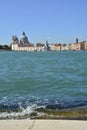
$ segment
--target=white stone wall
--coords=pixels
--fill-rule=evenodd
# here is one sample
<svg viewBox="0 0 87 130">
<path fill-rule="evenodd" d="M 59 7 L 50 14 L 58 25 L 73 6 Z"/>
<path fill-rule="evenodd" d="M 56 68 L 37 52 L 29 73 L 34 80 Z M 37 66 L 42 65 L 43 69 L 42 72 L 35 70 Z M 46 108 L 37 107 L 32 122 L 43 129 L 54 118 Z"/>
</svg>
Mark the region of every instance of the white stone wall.
<svg viewBox="0 0 87 130">
<path fill-rule="evenodd" d="M 11 50 L 16 51 L 18 50 L 18 44 L 12 44 L 11 46 Z"/>
<path fill-rule="evenodd" d="M 87 42 L 85 42 L 85 50 L 87 50 Z"/>
<path fill-rule="evenodd" d="M 12 50 L 15 51 L 35 51 L 36 49 L 36 47 L 35 46 L 25 47 L 19 47 L 18 44 L 12 44 L 11 47 Z"/>
</svg>

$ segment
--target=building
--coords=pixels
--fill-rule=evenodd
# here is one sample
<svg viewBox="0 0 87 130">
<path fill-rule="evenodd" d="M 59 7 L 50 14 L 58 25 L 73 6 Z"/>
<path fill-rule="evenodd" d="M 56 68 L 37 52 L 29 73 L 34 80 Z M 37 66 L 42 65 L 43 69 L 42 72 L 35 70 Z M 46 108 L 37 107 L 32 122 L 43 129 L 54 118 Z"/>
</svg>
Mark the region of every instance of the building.
<svg viewBox="0 0 87 130">
<path fill-rule="evenodd" d="M 13 36 L 12 39 L 11 50 L 16 51 L 35 51 L 36 49 L 36 47 L 32 44 L 29 42 L 28 38 L 25 33 L 26 32 L 23 32 L 21 37 L 20 40 L 16 37 L 18 36 Z"/>
<path fill-rule="evenodd" d="M 69 50 L 68 47 L 68 45 L 66 44 L 61 44 L 61 48 L 59 49 L 64 50 Z"/>
<path fill-rule="evenodd" d="M 32 44 L 27 46 L 27 45 L 14 44 L 11 45 L 11 50 L 16 51 L 35 51 L 36 49 L 36 47 Z"/>
<path fill-rule="evenodd" d="M 36 43 L 36 51 L 45 51 L 45 45 L 41 43 Z"/>
<path fill-rule="evenodd" d="M 69 50 L 80 50 L 81 49 L 81 45 L 79 41 L 78 43 L 78 38 L 76 38 L 76 42 L 74 43 L 70 43 L 68 46 Z"/>
<path fill-rule="evenodd" d="M 61 44 L 53 43 L 54 44 L 49 44 L 50 50 L 53 51 L 57 51 L 61 50 Z"/>
<path fill-rule="evenodd" d="M 80 42 L 76 43 L 74 43 L 74 50 L 80 50 Z"/>
<path fill-rule="evenodd" d="M 23 32 L 21 37 L 20 40 L 19 40 L 17 36 L 12 36 L 12 40 L 11 49 L 13 51 L 46 51 L 50 50 L 50 47 L 47 40 L 46 43 L 47 44 L 40 43 L 36 43 L 36 45 L 30 43 L 27 36 L 26 36 L 25 32 Z"/>
<path fill-rule="evenodd" d="M 76 38 L 76 42 L 75 43 L 65 44 L 58 43 L 48 44 L 48 42 L 47 40 L 45 44 L 41 43 L 36 43 L 36 45 L 30 43 L 27 36 L 26 36 L 25 32 L 23 32 L 21 37 L 20 40 L 19 40 L 17 36 L 13 35 L 15 36 L 12 36 L 12 40 L 11 49 L 13 51 L 51 51 L 49 50 L 53 51 L 68 50 L 87 50 L 87 42 L 86 41 L 80 42 L 79 43 L 78 38 Z"/>
<path fill-rule="evenodd" d="M 81 50 L 87 50 L 87 42 L 85 41 L 84 41 L 80 43 L 80 46 Z"/>
</svg>

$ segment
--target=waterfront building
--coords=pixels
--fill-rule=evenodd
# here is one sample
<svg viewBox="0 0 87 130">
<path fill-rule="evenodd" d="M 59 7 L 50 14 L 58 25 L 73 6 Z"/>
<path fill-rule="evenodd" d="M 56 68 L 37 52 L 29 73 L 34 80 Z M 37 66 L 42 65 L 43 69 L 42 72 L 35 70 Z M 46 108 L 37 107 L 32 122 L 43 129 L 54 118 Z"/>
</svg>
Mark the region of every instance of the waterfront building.
<svg viewBox="0 0 87 130">
<path fill-rule="evenodd" d="M 16 51 L 35 51 L 36 49 L 36 47 L 32 44 L 27 46 L 23 45 L 25 46 L 18 44 L 11 44 L 11 50 Z"/>
<path fill-rule="evenodd" d="M 45 51 L 45 44 L 40 43 L 36 43 L 36 51 Z"/>
<path fill-rule="evenodd" d="M 85 40 L 85 50 L 87 50 L 87 42 Z"/>
<path fill-rule="evenodd" d="M 26 32 L 23 32 L 21 37 L 20 40 L 16 37 L 18 36 L 13 36 L 12 39 L 11 50 L 16 51 L 35 51 L 36 49 L 36 47 L 32 44 L 29 42 L 28 38 L 25 33 Z"/>
<path fill-rule="evenodd" d="M 55 51 L 56 50 L 58 51 L 61 50 L 61 44 L 59 42 L 58 44 L 54 44 Z"/>
<path fill-rule="evenodd" d="M 81 45 L 80 46 L 81 50 L 87 50 L 87 42 L 85 41 L 84 41 L 80 43 Z"/>
<path fill-rule="evenodd" d="M 80 45 L 81 43 L 79 41 L 78 43 L 74 43 L 74 50 L 80 50 Z"/>
<path fill-rule="evenodd" d="M 27 36 L 26 36 L 25 32 L 23 32 L 21 37 L 19 40 L 18 37 L 15 35 L 13 35 L 12 38 L 11 50 L 16 51 L 49 51 L 49 50 L 53 51 L 68 50 L 87 50 L 87 42 L 86 41 L 80 42 L 78 42 L 78 38 L 76 38 L 76 42 L 74 43 L 66 44 L 56 43 L 48 44 L 48 42 L 47 40 L 45 44 L 41 43 L 36 43 L 35 45 L 30 43 Z"/>
<path fill-rule="evenodd" d="M 53 43 L 54 44 L 49 44 L 50 50 L 53 51 L 57 51 L 61 50 L 61 44 Z"/>
<path fill-rule="evenodd" d="M 64 50 L 69 50 L 68 47 L 68 45 L 66 44 L 61 44 L 61 48 L 59 49 Z"/>
<path fill-rule="evenodd" d="M 55 45 L 53 44 L 48 45 L 50 46 L 52 52 L 53 51 L 55 50 Z"/>
<path fill-rule="evenodd" d="M 76 43 L 71 43 L 68 45 L 68 49 L 71 50 L 80 50 L 80 42 Z"/>
<path fill-rule="evenodd" d="M 25 32 L 23 32 L 21 37 L 20 40 L 16 37 L 18 36 L 13 36 L 12 39 L 11 50 L 16 51 L 46 51 L 50 50 L 50 48 L 47 41 L 46 44 L 38 43 L 35 45 L 30 43 L 27 36 L 26 37 Z"/>
<path fill-rule="evenodd" d="M 20 42 L 22 44 L 30 44 L 28 38 L 25 34 L 25 32 L 23 32 L 21 37 Z"/>
</svg>

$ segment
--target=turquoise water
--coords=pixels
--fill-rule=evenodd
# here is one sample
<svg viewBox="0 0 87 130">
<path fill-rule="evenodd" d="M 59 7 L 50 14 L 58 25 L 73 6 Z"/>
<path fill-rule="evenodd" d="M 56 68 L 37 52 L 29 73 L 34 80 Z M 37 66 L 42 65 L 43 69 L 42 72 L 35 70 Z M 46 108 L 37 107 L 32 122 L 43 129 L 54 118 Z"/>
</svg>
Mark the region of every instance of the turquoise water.
<svg viewBox="0 0 87 130">
<path fill-rule="evenodd" d="M 9 108 L 10 109 L 14 109 L 20 106 L 26 109 L 28 107 L 35 105 L 38 107 L 43 106 L 49 109 L 54 109 L 74 107 L 78 106 L 87 105 L 87 51 L 60 51 L 56 52 L 54 51 L 51 51 L 47 52 L 0 52 L 0 108 L 1 112 L 4 108 L 4 111 Z"/>
</svg>

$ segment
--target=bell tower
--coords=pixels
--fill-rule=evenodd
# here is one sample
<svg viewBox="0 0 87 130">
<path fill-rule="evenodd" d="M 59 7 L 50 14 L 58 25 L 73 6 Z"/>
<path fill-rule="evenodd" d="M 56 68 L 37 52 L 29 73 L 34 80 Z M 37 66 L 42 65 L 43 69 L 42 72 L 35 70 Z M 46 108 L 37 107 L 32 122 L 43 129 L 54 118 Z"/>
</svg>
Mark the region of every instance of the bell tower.
<svg viewBox="0 0 87 130">
<path fill-rule="evenodd" d="M 76 43 L 78 43 L 78 38 L 76 38 Z"/>
</svg>

